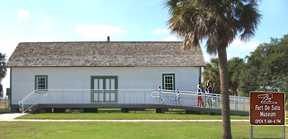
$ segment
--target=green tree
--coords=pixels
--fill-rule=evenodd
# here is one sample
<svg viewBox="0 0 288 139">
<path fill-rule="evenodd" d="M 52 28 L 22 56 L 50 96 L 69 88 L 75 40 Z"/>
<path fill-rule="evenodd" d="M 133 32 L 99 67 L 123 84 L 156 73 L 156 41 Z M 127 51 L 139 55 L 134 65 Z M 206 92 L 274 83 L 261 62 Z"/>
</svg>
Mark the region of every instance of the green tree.
<svg viewBox="0 0 288 139">
<path fill-rule="evenodd" d="M 6 76 L 7 68 L 5 67 L 6 59 L 6 55 L 1 53 L 0 54 L 0 78 L 1 82 L 0 87 L 0 97 L 3 97 L 3 90 L 2 79 Z"/>
<path fill-rule="evenodd" d="M 243 66 L 244 68 L 245 62 L 244 64 L 244 59 L 236 57 L 233 58 L 227 61 L 228 63 L 228 75 L 229 85 L 228 87 L 230 92 L 234 95 L 238 96 L 239 77 L 242 69 Z M 206 67 L 204 67 L 204 71 L 202 73 L 205 83 L 206 81 L 210 83 L 214 93 L 219 93 L 220 91 L 220 80 L 218 58 L 214 58 L 208 63 L 206 63 Z"/>
<path fill-rule="evenodd" d="M 239 82 L 240 79 L 239 79 L 241 71 L 245 64 L 244 59 L 236 57 L 235 57 L 230 60 L 228 60 L 228 66 L 229 82 L 229 89 L 231 93 L 232 91 L 232 95 L 238 96 L 238 88 L 239 84 L 240 80 Z"/>
<path fill-rule="evenodd" d="M 202 73 L 203 77 L 205 82 L 209 82 L 211 87 L 212 87 L 213 90 L 211 91 L 214 93 L 218 93 L 219 95 L 220 91 L 220 80 L 218 58 L 214 58 L 213 60 L 212 58 L 210 63 L 206 63 L 206 67 L 204 67 L 204 71 Z M 204 88 L 206 88 L 206 84 L 205 83 Z"/>
<path fill-rule="evenodd" d="M 226 49 L 230 43 L 234 40 L 236 36 L 240 36 L 240 40 L 247 40 L 253 36 L 256 28 L 261 16 L 258 12 L 257 7 L 257 2 L 254 0 L 166 0 L 165 6 L 168 8 L 170 17 L 168 25 L 172 33 L 174 33 L 183 39 L 182 50 L 188 50 L 192 47 L 200 47 L 199 41 L 206 40 L 206 49 L 209 54 L 218 54 L 219 62 L 220 84 L 222 99 L 222 115 L 223 131 L 222 138 L 232 138 L 231 132 L 230 115 L 230 110 L 228 86 L 229 84 L 228 79 L 227 56 Z"/>
<path fill-rule="evenodd" d="M 241 73 L 240 78 L 240 84 L 239 89 L 247 96 L 249 96 L 250 91 L 279 91 L 287 93 L 288 91 L 288 84 L 287 86 L 288 78 L 288 35 L 284 35 L 284 37 L 280 39 L 275 38 L 271 38 L 271 43 L 266 43 L 260 44 L 255 51 L 251 53 L 251 55 L 247 57 L 247 63 Z"/>
</svg>

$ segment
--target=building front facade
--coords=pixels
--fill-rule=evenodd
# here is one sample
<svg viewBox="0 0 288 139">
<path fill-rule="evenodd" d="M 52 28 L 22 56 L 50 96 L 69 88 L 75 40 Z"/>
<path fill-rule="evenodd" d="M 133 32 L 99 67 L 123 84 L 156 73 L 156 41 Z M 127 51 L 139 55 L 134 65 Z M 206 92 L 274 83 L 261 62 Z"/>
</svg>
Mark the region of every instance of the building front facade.
<svg viewBox="0 0 288 139">
<path fill-rule="evenodd" d="M 204 58 L 200 47 L 192 48 L 187 52 L 181 51 L 181 42 L 31 42 L 29 43 L 19 43 L 19 44 L 7 62 L 7 67 L 10 67 L 11 108 L 19 108 L 18 102 L 35 90 L 41 91 L 42 90 L 63 90 L 67 89 L 72 90 L 79 90 L 75 92 L 79 100 L 74 100 L 66 99 L 58 100 L 55 98 L 46 99 L 47 103 L 55 102 L 60 103 L 71 103 L 75 102 L 88 103 L 96 103 L 102 101 L 122 103 L 124 97 L 120 90 L 135 89 L 156 89 L 159 84 L 165 90 L 173 90 L 177 89 L 185 91 L 195 90 L 196 85 L 200 83 L 201 75 L 201 67 L 206 66 Z M 96 90 L 112 90 L 104 94 Z M 80 95 L 80 90 L 88 90 Z M 72 95 L 70 90 L 69 95 Z"/>
</svg>

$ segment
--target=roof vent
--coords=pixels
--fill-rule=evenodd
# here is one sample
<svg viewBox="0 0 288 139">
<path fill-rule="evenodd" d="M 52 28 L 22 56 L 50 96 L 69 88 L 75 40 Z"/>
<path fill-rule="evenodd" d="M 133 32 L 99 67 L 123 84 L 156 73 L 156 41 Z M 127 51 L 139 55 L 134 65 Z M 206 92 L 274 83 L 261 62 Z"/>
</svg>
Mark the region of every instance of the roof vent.
<svg viewBox="0 0 288 139">
<path fill-rule="evenodd" d="M 107 41 L 110 42 L 110 36 L 107 36 Z"/>
</svg>

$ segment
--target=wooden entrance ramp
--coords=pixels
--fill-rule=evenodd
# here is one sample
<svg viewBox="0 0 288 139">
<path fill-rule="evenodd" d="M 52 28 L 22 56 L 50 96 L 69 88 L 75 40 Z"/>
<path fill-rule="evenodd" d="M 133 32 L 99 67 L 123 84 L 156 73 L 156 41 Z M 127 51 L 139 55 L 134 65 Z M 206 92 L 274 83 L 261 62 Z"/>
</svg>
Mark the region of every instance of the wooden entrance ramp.
<svg viewBox="0 0 288 139">
<path fill-rule="evenodd" d="M 70 109 L 77 109 L 81 110 L 85 112 L 97 112 L 98 107 L 99 108 L 120 108 L 124 112 L 129 112 L 129 110 L 142 109 L 156 109 L 157 114 L 158 113 L 164 113 L 167 109 L 171 108 L 176 109 L 185 109 L 186 113 L 205 113 L 218 114 L 222 113 L 222 109 L 220 108 L 199 107 L 191 106 L 170 105 L 162 104 L 60 104 L 54 103 L 56 104 L 38 104 L 39 111 L 43 110 L 47 110 L 51 113 L 53 111 L 49 109 L 57 109 L 58 111 L 62 109 L 62 111 L 69 108 Z M 249 111 L 235 110 L 230 110 L 230 114 L 233 115 L 240 115 L 247 116 L 249 115 Z"/>
</svg>

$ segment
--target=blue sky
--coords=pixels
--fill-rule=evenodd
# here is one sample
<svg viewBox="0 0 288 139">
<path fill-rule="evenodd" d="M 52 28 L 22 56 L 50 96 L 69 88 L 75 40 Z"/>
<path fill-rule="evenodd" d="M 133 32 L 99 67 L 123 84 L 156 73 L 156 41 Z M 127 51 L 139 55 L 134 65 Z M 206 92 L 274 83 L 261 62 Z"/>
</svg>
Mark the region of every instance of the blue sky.
<svg viewBox="0 0 288 139">
<path fill-rule="evenodd" d="M 163 6 L 164 0 L 24 0 L 1 0 L 0 11 L 0 53 L 6 53 L 8 59 L 19 42 L 33 42 L 56 41 L 106 41 L 108 35 L 111 41 L 173 41 L 182 40 L 175 35 L 170 33 L 166 23 L 169 18 L 167 11 Z M 241 42 L 237 37 L 227 50 L 228 58 L 237 57 L 243 58 L 253 52 L 260 43 L 270 43 L 270 37 L 279 38 L 288 33 L 288 0 L 263 0 L 259 2 L 259 12 L 263 15 L 255 35 L 249 42 Z M 211 58 L 206 52 L 205 41 L 201 45 L 205 59 L 207 62 Z M 4 89 L 9 87 L 9 73 L 3 80 Z"/>
</svg>

